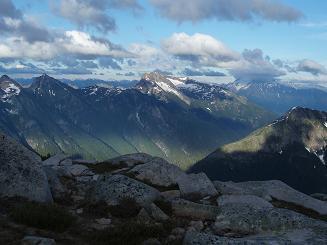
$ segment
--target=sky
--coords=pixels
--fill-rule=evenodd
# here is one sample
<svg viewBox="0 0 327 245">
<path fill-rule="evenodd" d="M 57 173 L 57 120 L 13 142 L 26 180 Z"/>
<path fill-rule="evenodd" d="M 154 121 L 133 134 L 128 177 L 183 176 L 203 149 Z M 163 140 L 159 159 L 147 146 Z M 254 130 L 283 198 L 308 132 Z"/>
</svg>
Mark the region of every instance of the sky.
<svg viewBox="0 0 327 245">
<path fill-rule="evenodd" d="M 45 73 L 60 78 L 82 79 L 93 78 L 108 80 L 131 79 L 139 79 L 144 72 L 159 71 L 169 75 L 195 77 L 203 81 L 229 82 L 237 79 L 244 80 L 267 81 L 275 80 L 327 86 L 327 13 L 327 1 L 323 0 L 308 1 L 303 0 L 150 0 L 0 0 L 0 74 L 8 74 L 14 77 L 30 77 Z"/>
</svg>

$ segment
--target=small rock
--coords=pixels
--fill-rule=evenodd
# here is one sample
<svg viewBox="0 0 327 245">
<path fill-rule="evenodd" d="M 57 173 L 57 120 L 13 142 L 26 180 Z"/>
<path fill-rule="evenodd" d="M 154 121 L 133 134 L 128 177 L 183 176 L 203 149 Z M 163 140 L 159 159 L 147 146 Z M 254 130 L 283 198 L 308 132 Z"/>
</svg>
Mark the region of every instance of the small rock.
<svg viewBox="0 0 327 245">
<path fill-rule="evenodd" d="M 203 222 L 199 220 L 200 221 L 191 221 L 189 225 L 189 229 L 187 230 L 190 230 L 191 228 L 191 230 L 199 232 L 203 230 L 204 226 Z"/>
<path fill-rule="evenodd" d="M 84 212 L 83 208 L 78 209 L 76 210 L 76 214 L 82 214 Z"/>
<path fill-rule="evenodd" d="M 154 238 L 151 238 L 143 242 L 143 245 L 161 245 L 160 241 L 159 240 Z"/>
<path fill-rule="evenodd" d="M 178 238 L 182 238 L 184 236 L 185 232 L 186 232 L 184 228 L 178 227 L 174 228 L 171 232 L 171 234 Z"/>
<path fill-rule="evenodd" d="M 146 209 L 149 214 L 154 220 L 159 221 L 165 221 L 169 219 L 169 217 L 158 207 L 157 207 L 153 202 L 150 206 L 146 207 Z"/>
<path fill-rule="evenodd" d="M 107 226 L 109 226 L 111 223 L 111 219 L 105 218 L 102 218 L 94 220 L 100 225 Z"/>
<path fill-rule="evenodd" d="M 56 245 L 56 243 L 54 239 L 47 238 L 34 236 L 25 236 L 22 241 L 22 245 Z"/>
<path fill-rule="evenodd" d="M 148 213 L 144 208 L 142 208 L 136 218 L 138 222 L 143 223 L 145 224 L 150 223 L 153 221 L 152 219 Z"/>
</svg>

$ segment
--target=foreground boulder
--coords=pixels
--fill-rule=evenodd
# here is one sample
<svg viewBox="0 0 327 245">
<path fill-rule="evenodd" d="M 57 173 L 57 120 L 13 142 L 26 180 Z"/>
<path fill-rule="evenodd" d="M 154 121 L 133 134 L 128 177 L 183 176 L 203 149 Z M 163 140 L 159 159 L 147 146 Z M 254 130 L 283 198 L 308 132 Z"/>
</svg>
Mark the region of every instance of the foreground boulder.
<svg viewBox="0 0 327 245">
<path fill-rule="evenodd" d="M 218 195 L 218 193 L 213 184 L 209 179 L 204 173 L 201 173 L 197 174 L 190 174 L 178 180 L 178 183 L 182 197 L 189 199 L 200 199 L 207 196 L 214 196 Z"/>
<path fill-rule="evenodd" d="M 297 205 L 306 209 L 312 210 L 320 215 L 327 215 L 327 203 L 323 201 L 315 199 L 292 188 L 280 181 L 276 180 L 270 181 L 252 181 L 236 183 L 232 182 L 226 182 L 214 181 L 214 184 L 217 190 L 222 194 L 250 195 L 254 195 L 265 199 L 268 201 L 280 201 L 288 203 Z"/>
<path fill-rule="evenodd" d="M 104 201 L 111 205 L 117 205 L 124 199 L 129 198 L 135 200 L 139 205 L 143 206 L 147 205 L 160 198 L 160 192 L 154 188 L 143 183 L 123 175 L 118 174 L 116 175 L 103 175 L 99 177 L 91 191 L 90 196 L 91 200 L 96 202 L 100 201 Z"/>
<path fill-rule="evenodd" d="M 47 177 L 44 171 L 39 157 L 34 153 L 15 141 L 10 137 L 0 134 L 0 197 L 12 197 L 17 196 L 26 198 L 30 200 L 42 202 L 52 202 L 52 197 L 48 182 Z"/>
<path fill-rule="evenodd" d="M 186 176 L 185 172 L 184 172 L 178 167 L 165 161 L 164 159 L 155 157 L 148 162 L 147 163 L 135 166 L 130 172 L 134 173 L 136 178 L 143 181 L 149 182 L 154 185 L 168 187 L 172 186 L 177 185 L 179 179 Z"/>
</svg>

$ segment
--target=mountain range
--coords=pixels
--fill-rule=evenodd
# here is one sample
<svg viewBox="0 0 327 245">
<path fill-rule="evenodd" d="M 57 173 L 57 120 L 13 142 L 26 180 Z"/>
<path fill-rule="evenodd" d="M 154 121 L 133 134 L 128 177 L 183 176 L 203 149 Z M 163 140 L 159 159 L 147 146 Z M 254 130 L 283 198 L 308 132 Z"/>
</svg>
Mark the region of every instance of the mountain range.
<svg viewBox="0 0 327 245">
<path fill-rule="evenodd" d="M 0 130 L 17 139 L 43 156 L 60 152 L 72 155 L 76 158 L 103 160 L 123 154 L 138 152 L 143 152 L 162 157 L 175 163 L 185 168 L 195 161 L 199 160 L 220 146 L 238 139 L 275 118 L 274 114 L 220 86 L 201 83 L 185 78 L 168 77 L 155 72 L 145 74 L 143 78 L 134 86 L 130 88 L 91 86 L 83 88 L 75 88 L 45 74 L 34 79 L 32 84 L 28 87 L 23 87 L 18 83 L 7 76 L 1 76 L 0 81 Z"/>
<path fill-rule="evenodd" d="M 236 81 L 228 84 L 222 85 L 226 88 L 241 96 L 245 97 L 250 101 L 268 110 L 281 115 L 287 112 L 291 108 L 295 106 L 299 106 L 319 110 L 327 111 L 327 90 L 322 88 L 306 87 L 302 87 L 295 85 L 283 83 L 276 81 L 267 82 L 249 81 L 236 80 Z"/>
<path fill-rule="evenodd" d="M 223 146 L 197 163 L 188 170 L 191 172 L 205 172 L 212 179 L 218 179 L 224 181 L 235 181 L 266 180 L 277 179 L 283 181 L 294 188 L 306 193 L 327 193 L 327 188 L 326 184 L 327 180 L 327 112 L 297 107 L 287 112 L 284 116 L 270 124 L 255 131 L 248 136 L 238 141 Z"/>
</svg>

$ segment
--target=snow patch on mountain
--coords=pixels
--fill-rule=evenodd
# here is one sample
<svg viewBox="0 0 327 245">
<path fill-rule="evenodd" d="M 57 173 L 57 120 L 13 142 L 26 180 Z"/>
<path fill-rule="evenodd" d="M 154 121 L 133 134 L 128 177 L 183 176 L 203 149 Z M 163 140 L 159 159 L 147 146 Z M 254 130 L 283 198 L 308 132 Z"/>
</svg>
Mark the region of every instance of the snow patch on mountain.
<svg viewBox="0 0 327 245">
<path fill-rule="evenodd" d="M 323 165 L 326 165 L 326 163 L 324 159 L 324 152 L 317 153 L 319 152 L 315 151 L 313 153 L 319 158 Z"/>
<path fill-rule="evenodd" d="M 168 80 L 176 86 L 179 86 L 185 84 L 182 79 L 173 78 L 167 77 Z"/>
<path fill-rule="evenodd" d="M 166 92 L 176 95 L 176 96 L 187 104 L 190 104 L 190 101 L 186 98 L 176 89 L 170 86 L 166 83 L 161 81 L 158 81 L 156 82 L 159 87 Z"/>
</svg>

